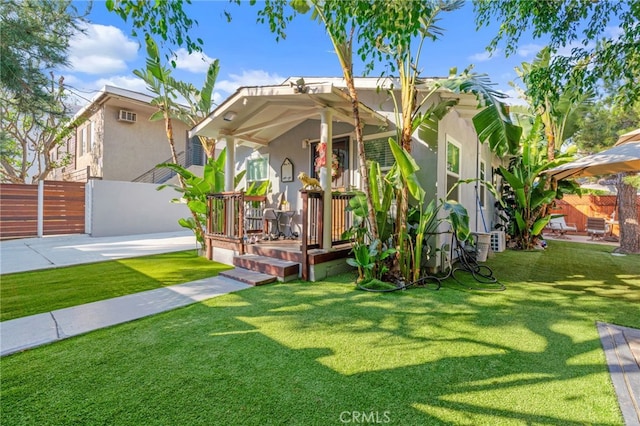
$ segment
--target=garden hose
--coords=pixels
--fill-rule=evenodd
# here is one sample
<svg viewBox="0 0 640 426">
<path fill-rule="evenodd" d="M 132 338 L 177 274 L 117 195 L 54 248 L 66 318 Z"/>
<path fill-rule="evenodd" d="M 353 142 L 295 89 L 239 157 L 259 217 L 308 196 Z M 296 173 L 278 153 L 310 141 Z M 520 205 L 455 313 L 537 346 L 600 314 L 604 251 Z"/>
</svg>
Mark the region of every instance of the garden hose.
<svg viewBox="0 0 640 426">
<path fill-rule="evenodd" d="M 456 251 L 458 254 L 457 262 L 460 266 L 451 269 L 449 274 L 455 282 L 469 290 L 488 291 L 503 291 L 507 288 L 501 283 L 495 277 L 491 268 L 485 265 L 480 265 L 476 260 L 475 255 L 473 255 L 463 247 L 458 244 L 457 237 L 454 232 L 454 239 L 456 243 Z M 486 285 L 497 284 L 494 286 L 471 286 L 460 281 L 456 276 L 456 272 L 463 272 L 471 274 L 475 281 L 481 284 Z"/>
<path fill-rule="evenodd" d="M 440 277 L 431 275 L 427 275 L 414 282 L 400 285 L 396 287 L 378 289 L 364 287 L 361 283 L 357 283 L 357 289 L 370 292 L 391 292 L 409 289 L 415 287 L 420 287 L 432 290 L 439 290 L 446 279 L 450 277 L 459 285 L 464 287 L 468 290 L 487 291 L 503 291 L 507 288 L 498 281 L 490 267 L 478 264 L 474 255 L 459 244 L 455 231 L 453 234 L 454 244 L 451 245 L 451 258 L 455 247 L 455 250 L 458 255 L 455 263 L 451 266 L 446 274 Z M 462 272 L 471 274 L 475 281 L 484 286 L 471 286 L 460 281 L 455 275 Z"/>
</svg>

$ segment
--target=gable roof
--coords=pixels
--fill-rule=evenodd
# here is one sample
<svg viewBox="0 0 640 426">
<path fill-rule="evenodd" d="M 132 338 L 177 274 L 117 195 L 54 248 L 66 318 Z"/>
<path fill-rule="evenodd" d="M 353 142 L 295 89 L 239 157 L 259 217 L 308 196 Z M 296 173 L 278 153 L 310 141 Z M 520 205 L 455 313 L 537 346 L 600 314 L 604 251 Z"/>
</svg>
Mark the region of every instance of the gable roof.
<svg viewBox="0 0 640 426">
<path fill-rule="evenodd" d="M 319 119 L 322 110 L 331 110 L 333 120 L 353 124 L 351 99 L 345 92 L 330 83 L 307 85 L 303 80 L 301 84 L 287 80 L 286 84 L 267 86 L 241 87 L 233 95 L 228 98 L 207 117 L 190 131 L 190 136 L 201 135 L 214 138 L 228 136 L 261 145 L 265 145 L 308 119 Z M 366 124 L 386 126 L 387 122 L 385 118 L 372 109 L 361 103 L 360 108 L 361 120 Z"/>
</svg>

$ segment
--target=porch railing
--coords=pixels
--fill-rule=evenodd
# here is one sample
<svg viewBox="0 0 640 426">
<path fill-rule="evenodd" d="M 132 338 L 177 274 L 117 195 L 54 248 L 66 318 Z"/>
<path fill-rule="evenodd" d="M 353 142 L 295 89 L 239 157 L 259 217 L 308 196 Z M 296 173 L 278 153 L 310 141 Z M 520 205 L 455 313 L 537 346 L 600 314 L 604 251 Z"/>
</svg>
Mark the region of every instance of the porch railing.
<svg viewBox="0 0 640 426">
<path fill-rule="evenodd" d="M 302 236 L 303 250 L 306 249 L 324 248 L 322 238 L 324 229 L 323 212 L 324 204 L 322 191 L 302 191 Z M 347 209 L 350 199 L 355 195 L 347 193 L 334 193 L 332 196 L 331 206 L 332 224 L 331 234 L 332 246 L 346 243 L 348 240 L 343 238 L 343 234 L 353 225 L 353 213 Z"/>
<path fill-rule="evenodd" d="M 213 246 L 234 249 L 241 254 L 245 253 L 246 238 L 253 234 L 263 234 L 266 226 L 263 214 L 266 203 L 266 196 L 249 196 L 241 192 L 227 192 L 208 195 L 207 244 L 207 257 L 211 260 Z M 308 279 L 308 250 L 323 248 L 323 230 L 326 223 L 323 219 L 323 191 L 301 191 L 302 205 L 301 243 L 303 279 Z M 336 193 L 332 195 L 331 208 L 332 222 L 331 231 L 331 245 L 335 246 L 349 242 L 342 236 L 354 223 L 354 215 L 347 207 L 354 194 L 342 193 Z"/>
<path fill-rule="evenodd" d="M 265 208 L 266 196 L 250 196 L 242 192 L 227 192 L 208 195 L 207 236 L 207 258 L 212 259 L 212 240 L 216 240 L 216 245 L 228 248 L 238 249 L 239 253 L 244 255 L 244 239 L 246 234 L 263 232 L 263 223 L 262 212 Z"/>
</svg>

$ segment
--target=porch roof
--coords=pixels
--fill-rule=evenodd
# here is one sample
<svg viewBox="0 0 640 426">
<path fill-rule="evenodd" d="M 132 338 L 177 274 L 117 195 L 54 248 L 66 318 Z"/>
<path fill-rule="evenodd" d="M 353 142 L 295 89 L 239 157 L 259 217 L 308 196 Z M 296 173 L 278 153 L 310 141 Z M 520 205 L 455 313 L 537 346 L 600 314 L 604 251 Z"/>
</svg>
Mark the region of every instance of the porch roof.
<svg viewBox="0 0 640 426">
<path fill-rule="evenodd" d="M 350 97 L 340 89 L 330 84 L 306 84 L 302 81 L 296 84 L 250 87 L 241 87 L 233 95 L 228 98 L 206 118 L 189 132 L 190 137 L 199 135 L 214 138 L 219 138 L 227 136 L 261 145 L 265 145 L 308 119 L 320 119 L 320 112 L 325 109 L 330 110 L 334 121 L 342 121 L 353 125 L 353 117 Z M 360 117 L 364 124 L 387 126 L 386 118 L 360 102 Z"/>
</svg>

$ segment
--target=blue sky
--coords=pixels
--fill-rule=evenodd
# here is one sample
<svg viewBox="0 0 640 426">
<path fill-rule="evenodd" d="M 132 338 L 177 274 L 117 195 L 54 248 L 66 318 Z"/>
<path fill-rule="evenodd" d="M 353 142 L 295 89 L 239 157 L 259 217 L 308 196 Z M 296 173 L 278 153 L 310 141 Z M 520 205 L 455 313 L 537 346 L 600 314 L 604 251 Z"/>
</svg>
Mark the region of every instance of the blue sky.
<svg viewBox="0 0 640 426">
<path fill-rule="evenodd" d="M 220 102 L 241 86 L 276 84 L 291 76 L 342 76 L 338 61 L 323 27 L 306 16 L 299 17 L 289 28 L 287 39 L 276 42 L 267 25 L 256 22 L 258 6 L 250 6 L 247 1 L 240 6 L 223 1 L 195 1 L 186 10 L 200 23 L 192 32 L 193 39 L 200 36 L 204 41 L 205 62 L 200 54 L 189 55 L 183 50 L 178 50 L 177 69 L 173 70 L 176 78 L 194 83 L 197 88 L 201 86 L 207 65 L 206 60 L 219 59 L 221 67 L 215 90 L 215 101 Z M 115 14 L 107 11 L 104 2 L 96 1 L 90 14 L 86 34 L 80 34 L 72 40 L 70 51 L 71 66 L 61 71 L 67 84 L 84 99 L 90 99 L 96 91 L 106 84 L 144 92 L 145 84 L 133 74 L 132 70 L 144 67 L 145 51 L 140 45 L 140 39 L 131 36 L 130 25 Z M 542 46 L 542 41 L 524 38 L 516 55 L 505 58 L 500 49 L 492 57 L 484 50 L 497 31 L 496 24 L 476 32 L 472 4 L 468 1 L 463 8 L 454 12 L 443 14 L 439 26 L 445 29 L 445 36 L 436 42 L 428 42 L 423 50 L 421 64 L 423 76 L 446 76 L 452 66 L 461 70 L 473 63 L 477 72 L 488 74 L 501 90 L 514 95 L 507 82 L 517 79 L 513 68 L 524 61 L 531 61 Z M 234 17 L 231 23 L 227 23 L 223 13 L 226 8 Z M 359 75 L 363 70 L 357 62 L 354 72 Z M 87 4 L 76 1 L 77 6 L 82 9 Z"/>
</svg>

